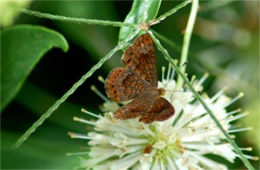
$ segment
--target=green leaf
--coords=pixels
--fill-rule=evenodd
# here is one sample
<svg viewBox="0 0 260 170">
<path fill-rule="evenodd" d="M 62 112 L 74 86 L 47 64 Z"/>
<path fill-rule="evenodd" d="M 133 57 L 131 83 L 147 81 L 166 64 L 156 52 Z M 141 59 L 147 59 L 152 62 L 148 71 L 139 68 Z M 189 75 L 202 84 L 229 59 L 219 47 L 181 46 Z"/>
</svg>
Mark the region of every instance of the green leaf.
<svg viewBox="0 0 260 170">
<path fill-rule="evenodd" d="M 63 36 L 59 33 L 55 31 L 39 26 L 25 25 L 18 25 L 3 31 L 0 36 L 1 42 L 1 91 L 1 110 L 13 99 L 21 87 L 26 78 L 44 54 L 52 48 L 55 47 L 60 47 L 65 53 L 68 49 L 68 45 L 67 42 Z"/>
<path fill-rule="evenodd" d="M 139 24 L 144 22 L 148 23 L 147 22 L 154 19 L 157 15 L 161 4 L 161 0 L 135 0 L 130 11 L 126 17 L 124 21 L 124 23 L 130 23 Z M 124 26 L 120 28 L 119 37 L 118 43 L 120 43 L 122 41 L 130 34 L 134 31 L 134 28 Z"/>
</svg>

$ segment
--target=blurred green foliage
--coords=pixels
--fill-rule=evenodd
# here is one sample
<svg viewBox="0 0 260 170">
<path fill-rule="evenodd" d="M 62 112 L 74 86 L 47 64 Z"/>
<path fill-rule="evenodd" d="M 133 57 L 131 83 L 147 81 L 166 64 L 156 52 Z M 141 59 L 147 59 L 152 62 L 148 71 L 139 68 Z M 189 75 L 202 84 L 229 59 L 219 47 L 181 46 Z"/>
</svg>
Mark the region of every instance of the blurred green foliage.
<svg viewBox="0 0 260 170">
<path fill-rule="evenodd" d="M 19 10 L 18 12 L 17 8 L 24 8 L 28 7 L 31 1 L 32 0 L 2 0 L 0 6 L 0 25 L 4 27 L 12 25 L 16 17 L 19 15 Z"/>
<path fill-rule="evenodd" d="M 2 68 L 1 73 L 1 81 L 5 83 L 1 83 L 1 111 L 7 105 L 20 89 L 24 81 L 30 72 L 45 53 L 53 47 L 59 47 L 66 51 L 68 50 L 68 45 L 66 41 L 62 35 L 56 32 L 46 28 L 38 26 L 24 25 L 18 25 L 5 30 L 2 32 L 0 37 L 2 42 L 5 42 L 1 46 L 2 50 L 1 53 L 1 64 Z"/>
<path fill-rule="evenodd" d="M 103 84 L 96 79 L 100 75 L 106 77 L 110 69 L 120 65 L 120 53 L 116 55 L 99 70 L 60 107 L 17 151 L 10 150 L 11 146 L 32 124 L 44 112 L 61 96 L 86 72 L 101 58 L 107 54 L 117 43 L 119 34 L 119 28 L 61 22 L 48 20 L 20 14 L 18 18 L 12 21 L 14 26 L 20 24 L 40 25 L 55 30 L 63 35 L 69 44 L 69 51 L 65 53 L 58 49 L 53 49 L 45 54 L 31 73 L 15 99 L 7 106 L 1 115 L 1 169 L 65 169 L 76 167 L 79 160 L 77 156 L 65 157 L 66 152 L 76 152 L 85 151 L 87 146 L 85 141 L 70 139 L 67 135 L 68 130 L 84 133 L 92 128 L 72 121 L 73 115 L 90 119 L 81 113 L 79 108 L 83 107 L 95 113 L 100 113 L 99 106 L 103 101 L 90 90 L 90 86 L 94 84 L 105 94 Z M 236 125 L 253 126 L 255 130 L 237 134 L 236 142 L 242 147 L 252 146 L 254 151 L 246 154 L 258 155 L 259 151 L 259 64 L 259 1 L 234 1 L 224 0 L 219 3 L 215 1 L 201 1 L 201 6 L 196 23 L 193 37 L 191 41 L 189 61 L 187 67 L 188 75 L 196 74 L 199 78 L 204 72 L 208 72 L 212 75 L 205 84 L 205 89 L 211 96 L 224 86 L 230 87 L 227 93 L 231 97 L 242 91 L 246 96 L 228 108 L 230 111 L 237 108 L 250 111 L 250 115 L 236 122 Z M 124 21 L 131 8 L 132 1 L 32 1 L 28 9 L 65 16 L 118 21 Z M 152 28 L 172 41 L 180 47 L 182 43 L 183 34 L 189 13 L 190 5 Z M 178 5 L 179 1 L 163 1 L 159 10 L 159 15 Z M 180 55 L 180 51 L 166 43 L 165 44 L 172 57 L 178 59 Z M 237 159 L 236 164 L 228 164 L 231 169 L 244 168 L 243 164 Z M 158 67 L 168 64 L 158 52 Z M 256 168 L 260 168 L 257 161 L 252 161 Z M 1 31 L 12 27 L 2 25 Z"/>
<path fill-rule="evenodd" d="M 134 1 L 132 5 L 131 9 L 127 15 L 124 21 L 124 23 L 129 23 L 140 24 L 146 22 L 146 23 L 156 18 L 157 15 L 160 7 L 161 1 L 162 0 L 157 0 L 159 1 Z M 119 37 L 118 41 L 119 43 L 126 39 L 128 35 L 134 31 L 134 28 L 126 27 L 122 26 L 124 27 L 121 27 L 119 33 Z M 144 8 L 148 8 L 149 9 L 147 13 L 144 13 Z"/>
</svg>

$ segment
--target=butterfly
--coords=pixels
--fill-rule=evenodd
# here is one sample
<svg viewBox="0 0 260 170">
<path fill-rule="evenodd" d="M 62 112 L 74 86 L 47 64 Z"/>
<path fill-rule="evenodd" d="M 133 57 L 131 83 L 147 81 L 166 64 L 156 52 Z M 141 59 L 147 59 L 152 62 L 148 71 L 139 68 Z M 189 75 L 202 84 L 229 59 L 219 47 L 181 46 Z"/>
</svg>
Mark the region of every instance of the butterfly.
<svg viewBox="0 0 260 170">
<path fill-rule="evenodd" d="M 122 120 L 140 117 L 139 121 L 146 123 L 151 123 L 154 121 L 161 121 L 166 120 L 174 114 L 175 110 L 173 106 L 164 98 L 162 96 L 165 92 L 165 90 L 156 86 L 158 86 L 157 63 L 154 46 L 152 39 L 148 33 L 146 33 L 138 37 L 134 42 L 125 52 L 121 60 L 125 67 L 126 68 L 118 67 L 112 70 L 108 76 L 105 85 L 107 94 L 112 101 L 118 102 L 122 102 L 132 100 L 132 101 L 118 109 L 114 114 L 114 117 Z"/>
</svg>

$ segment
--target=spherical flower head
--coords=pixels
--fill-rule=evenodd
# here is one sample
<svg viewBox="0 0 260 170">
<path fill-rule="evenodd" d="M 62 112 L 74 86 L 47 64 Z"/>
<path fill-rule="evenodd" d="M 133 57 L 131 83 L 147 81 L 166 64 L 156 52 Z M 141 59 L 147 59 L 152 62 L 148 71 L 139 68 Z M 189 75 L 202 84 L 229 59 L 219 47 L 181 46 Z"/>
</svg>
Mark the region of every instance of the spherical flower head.
<svg viewBox="0 0 260 170">
<path fill-rule="evenodd" d="M 165 121 L 160 122 L 156 121 L 149 124 L 145 124 L 139 121 L 139 118 L 134 119 L 120 120 L 114 118 L 113 112 L 119 108 L 117 104 L 111 101 L 106 100 L 103 108 L 107 112 L 102 116 L 96 116 L 89 112 L 86 112 L 98 118 L 94 123 L 86 120 L 76 119 L 77 120 L 94 126 L 94 130 L 84 137 L 74 134 L 74 137 L 84 138 L 89 140 L 90 151 L 88 153 L 89 157 L 81 160 L 81 167 L 97 169 L 110 169 L 114 170 L 133 169 L 149 170 L 150 169 L 158 170 L 171 169 L 169 170 L 180 169 L 228 169 L 225 165 L 212 160 L 204 155 L 209 154 L 214 154 L 222 157 L 231 162 L 239 155 L 234 151 L 232 146 L 226 141 L 224 136 L 200 103 L 194 97 L 192 93 L 187 90 L 181 89 L 176 89 L 176 83 L 174 79 L 174 72 L 168 70 L 167 78 L 164 78 L 164 69 L 163 72 L 163 77 L 161 82 L 159 82 L 159 88 L 164 88 L 166 92 L 163 97 L 169 101 L 175 108 L 175 113 L 172 117 Z M 229 123 L 246 115 L 245 113 L 235 114 L 241 111 L 237 110 L 227 113 L 226 107 L 242 96 L 231 99 L 224 95 L 224 88 L 211 98 L 204 93 L 202 96 L 207 104 L 213 112 L 226 131 L 233 133 L 247 129 L 235 129 Z M 202 91 L 202 84 L 208 75 L 206 74 L 198 81 L 193 77 L 191 81 L 194 88 L 198 91 Z M 248 159 L 252 157 L 245 155 Z"/>
</svg>

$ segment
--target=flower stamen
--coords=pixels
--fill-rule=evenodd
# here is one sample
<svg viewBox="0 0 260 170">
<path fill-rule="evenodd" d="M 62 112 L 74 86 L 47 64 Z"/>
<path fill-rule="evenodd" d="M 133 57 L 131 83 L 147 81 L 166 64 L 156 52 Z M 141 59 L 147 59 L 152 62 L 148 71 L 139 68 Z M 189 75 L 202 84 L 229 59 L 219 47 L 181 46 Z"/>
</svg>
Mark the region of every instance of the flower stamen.
<svg viewBox="0 0 260 170">
<path fill-rule="evenodd" d="M 104 99 L 105 103 L 103 106 L 106 111 L 104 116 L 94 114 L 83 109 L 81 111 L 98 119 L 94 122 L 77 117 L 72 118 L 76 121 L 94 126 L 94 131 L 90 132 L 86 135 L 69 132 L 69 135 L 73 138 L 79 138 L 89 140 L 88 144 L 90 148 L 88 160 L 82 160 L 82 167 L 86 168 L 101 169 L 125 169 L 129 168 L 136 169 L 180 169 L 184 168 L 189 169 L 228 169 L 225 165 L 205 157 L 206 154 L 213 154 L 221 156 L 231 162 L 234 162 L 235 158 L 239 156 L 225 138 L 201 104 L 194 97 L 192 93 L 182 92 L 184 93 L 175 93 L 173 92 L 177 85 L 174 79 L 174 70 L 170 64 L 165 76 L 166 67 L 162 67 L 162 82 L 158 82 L 158 88 L 166 89 L 164 97 L 175 107 L 175 114 L 168 120 L 161 122 L 154 122 L 150 124 L 146 124 L 139 122 L 139 118 L 123 120 L 115 119 L 113 114 L 119 107 L 119 105 L 110 101 L 94 86 L 90 87 L 97 95 Z M 214 112 L 218 120 L 226 130 L 230 133 L 232 138 L 235 138 L 234 133 L 251 130 L 251 128 L 239 128 L 229 123 L 247 115 L 247 112 L 240 113 L 242 109 L 238 109 L 228 112 L 226 111 L 226 107 L 242 97 L 242 93 L 232 99 L 224 95 L 225 87 L 210 98 L 205 92 L 203 97 L 205 101 Z M 203 88 L 202 84 L 210 74 L 206 73 L 197 81 L 196 76 L 192 76 L 191 81 L 195 89 L 201 91 Z M 259 158 L 254 156 L 244 155 L 248 159 L 256 160 Z M 252 151 L 251 147 L 241 148 L 239 150 L 248 151 Z M 104 83 L 104 79 L 100 76 L 98 79 Z M 182 87 L 181 90 L 186 88 Z"/>
<path fill-rule="evenodd" d="M 228 107 L 230 105 L 236 101 L 244 96 L 244 93 L 240 92 L 238 95 L 225 105 L 224 108 Z"/>
<path fill-rule="evenodd" d="M 95 114 L 86 110 L 87 109 L 82 108 L 81 111 L 83 113 L 85 113 L 89 115 L 97 118 L 101 118 L 101 116 Z"/>
<path fill-rule="evenodd" d="M 94 139 L 90 137 L 82 134 L 72 132 L 68 132 L 68 135 L 72 138 L 85 139 L 92 140 Z"/>
<path fill-rule="evenodd" d="M 86 124 L 95 126 L 95 122 L 93 122 L 86 120 L 82 118 L 77 117 L 73 117 L 73 120 L 78 122 L 85 123 Z"/>
<path fill-rule="evenodd" d="M 95 85 L 91 85 L 91 90 L 95 93 L 102 99 L 106 102 L 109 102 L 109 99 L 105 96 L 97 89 Z"/>
</svg>

